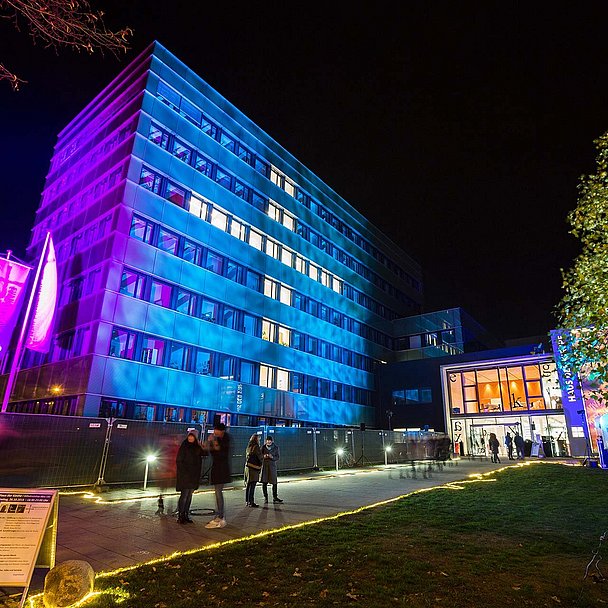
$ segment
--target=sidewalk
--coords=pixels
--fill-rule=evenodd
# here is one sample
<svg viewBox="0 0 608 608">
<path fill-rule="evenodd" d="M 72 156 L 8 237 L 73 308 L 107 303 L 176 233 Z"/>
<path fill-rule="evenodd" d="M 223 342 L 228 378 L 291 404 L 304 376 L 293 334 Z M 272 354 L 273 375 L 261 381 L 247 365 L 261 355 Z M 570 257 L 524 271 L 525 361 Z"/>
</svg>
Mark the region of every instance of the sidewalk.
<svg viewBox="0 0 608 608">
<path fill-rule="evenodd" d="M 204 526 L 211 517 L 214 504 L 213 488 L 206 487 L 195 494 L 192 505 L 194 524 L 179 526 L 171 513 L 177 508 L 177 493 L 165 494 L 165 515 L 156 514 L 158 489 L 151 489 L 144 494 L 143 490 L 129 489 L 111 490 L 100 495 L 61 495 L 60 502 L 57 548 L 57 563 L 72 559 L 87 560 L 97 572 L 132 565 L 170 554 L 226 540 L 247 536 L 253 533 L 332 515 L 399 496 L 413 491 L 463 479 L 474 473 L 484 473 L 506 466 L 506 463 L 494 465 L 487 461 L 463 461 L 449 462 L 439 471 L 436 466 L 427 479 L 423 478 L 423 465 L 418 466 L 416 479 L 411 477 L 411 465 L 395 465 L 293 476 L 279 478 L 279 495 L 285 503 L 264 505 L 261 487 L 256 488 L 256 501 L 261 505 L 257 510 L 244 506 L 244 491 L 242 482 L 232 483 L 225 493 L 227 528 L 208 530 Z"/>
</svg>

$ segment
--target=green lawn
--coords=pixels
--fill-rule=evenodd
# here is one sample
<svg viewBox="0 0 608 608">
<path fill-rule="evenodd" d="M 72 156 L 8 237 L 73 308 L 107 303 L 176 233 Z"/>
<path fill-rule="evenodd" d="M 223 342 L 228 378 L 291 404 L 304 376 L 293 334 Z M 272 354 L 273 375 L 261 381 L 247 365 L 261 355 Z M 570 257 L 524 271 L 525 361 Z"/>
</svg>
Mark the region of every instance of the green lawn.
<svg viewBox="0 0 608 608">
<path fill-rule="evenodd" d="M 244 542 L 240 542 L 97 580 L 97 589 L 108 591 L 85 604 L 92 607 L 177 608 L 188 606 L 386 606 L 488 608 L 511 606 L 591 607 L 608 605 L 608 582 L 583 581 L 584 570 L 603 532 L 608 529 L 608 472 L 553 464 L 540 464 L 501 472 L 486 478 L 494 481 L 464 484 L 460 491 L 444 488 L 411 496 L 394 503 L 337 519 Z M 604 574 L 608 575 L 608 545 L 605 549 Z M 127 593 L 129 597 L 121 601 L 115 590 Z"/>
</svg>

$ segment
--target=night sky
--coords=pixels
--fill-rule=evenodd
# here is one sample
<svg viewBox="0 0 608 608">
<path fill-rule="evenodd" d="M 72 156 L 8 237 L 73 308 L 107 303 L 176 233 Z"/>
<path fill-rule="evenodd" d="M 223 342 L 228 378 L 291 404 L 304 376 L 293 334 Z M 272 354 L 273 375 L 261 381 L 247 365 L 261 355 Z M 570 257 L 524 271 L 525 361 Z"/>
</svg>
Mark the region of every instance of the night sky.
<svg viewBox="0 0 608 608">
<path fill-rule="evenodd" d="M 608 129 L 608 55 L 606 51 L 607 3 L 405 1 L 401 4 L 384 2 L 364 10 L 332 8 L 333 3 L 227 3 L 131 1 L 95 4 L 106 11 L 106 23 L 114 29 L 129 24 L 135 31 L 131 51 L 122 60 L 34 48 L 26 34 L 14 31 L 8 22 L 0 22 L 0 60 L 29 82 L 18 94 L 0 81 L 0 166 L 2 218 L 0 225 L 0 251 L 10 248 L 23 257 L 57 134 L 134 56 L 156 38 L 420 262 L 425 274 L 426 310 L 462 306 L 501 339 L 543 334 L 554 325 L 551 311 L 561 296 L 561 267 L 569 266 L 579 247 L 569 234 L 565 215 L 576 205 L 578 176 L 594 170 L 594 139 Z"/>
</svg>

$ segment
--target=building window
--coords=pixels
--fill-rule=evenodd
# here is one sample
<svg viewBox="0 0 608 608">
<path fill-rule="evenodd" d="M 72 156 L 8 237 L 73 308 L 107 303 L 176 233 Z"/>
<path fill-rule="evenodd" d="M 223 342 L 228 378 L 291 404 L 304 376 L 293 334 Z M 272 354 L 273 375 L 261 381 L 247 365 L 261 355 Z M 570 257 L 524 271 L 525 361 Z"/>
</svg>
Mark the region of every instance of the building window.
<svg viewBox="0 0 608 608">
<path fill-rule="evenodd" d="M 135 272 L 127 270 L 124 270 L 122 275 L 120 289 L 120 293 L 139 299 L 143 299 L 143 292 L 145 281 L 143 276 Z"/>
<path fill-rule="evenodd" d="M 169 308 L 171 307 L 171 301 L 172 289 L 170 285 L 161 282 L 153 279 L 151 282 L 150 293 L 150 302 L 154 304 Z"/>
<path fill-rule="evenodd" d="M 262 322 L 262 339 L 267 341 L 274 342 L 276 335 L 276 324 L 270 321 L 264 319 Z"/>
<path fill-rule="evenodd" d="M 169 231 L 162 227 L 159 228 L 158 244 L 158 248 L 169 253 L 173 255 L 177 255 L 177 253 L 179 242 L 179 237 L 175 234 Z"/>
<path fill-rule="evenodd" d="M 143 336 L 140 361 L 147 364 L 158 365 L 163 365 L 163 357 L 165 346 L 165 341 L 161 339 L 149 336 Z"/>
<path fill-rule="evenodd" d="M 207 251 L 206 262 L 204 268 L 208 270 L 217 274 L 221 275 L 223 270 L 224 258 L 218 254 L 211 251 Z"/>
<path fill-rule="evenodd" d="M 228 355 L 220 354 L 218 357 L 218 377 L 227 380 L 234 380 L 235 376 L 234 370 L 235 366 L 235 361 L 234 357 Z"/>
<path fill-rule="evenodd" d="M 205 298 L 201 298 L 201 305 L 200 316 L 203 320 L 211 322 L 216 322 L 218 317 L 218 304 L 212 300 Z"/>
<path fill-rule="evenodd" d="M 290 341 L 291 331 L 287 328 L 279 326 L 278 331 L 278 343 L 283 346 L 290 347 Z"/>
<path fill-rule="evenodd" d="M 276 370 L 274 368 L 264 365 L 260 365 L 260 376 L 259 385 L 265 387 L 270 388 L 274 388 L 275 380 L 275 374 Z"/>
<path fill-rule="evenodd" d="M 169 141 L 169 134 L 155 125 L 153 123 L 150 127 L 149 140 L 155 144 L 163 149 L 167 149 Z"/>
<path fill-rule="evenodd" d="M 284 285 L 281 285 L 280 290 L 280 302 L 286 305 L 291 306 L 292 295 L 293 291 L 288 287 Z"/>
<path fill-rule="evenodd" d="M 279 390 L 285 391 L 289 390 L 289 372 L 285 370 L 279 369 L 276 372 L 276 388 Z"/>
<path fill-rule="evenodd" d="M 145 167 L 142 167 L 139 184 L 146 189 L 151 191 L 159 195 L 162 181 L 162 177 L 156 174 Z"/>
<path fill-rule="evenodd" d="M 167 182 L 165 193 L 165 198 L 174 204 L 180 207 L 184 208 L 186 201 L 186 192 L 185 190 L 170 182 Z"/>
<path fill-rule="evenodd" d="M 195 169 L 207 177 L 211 178 L 213 173 L 214 163 L 204 156 L 197 153 L 195 163 L 194 165 Z"/>
<path fill-rule="evenodd" d="M 151 244 L 153 239 L 154 224 L 137 216 L 133 216 L 131 228 L 130 232 L 130 236 L 145 243 Z"/>
<path fill-rule="evenodd" d="M 263 235 L 253 228 L 252 227 L 249 232 L 249 244 L 256 249 L 263 251 Z"/>
<path fill-rule="evenodd" d="M 112 332 L 109 354 L 110 356 L 133 360 L 135 352 L 136 334 L 128 331 L 114 328 Z"/>
<path fill-rule="evenodd" d="M 204 350 L 198 349 L 196 352 L 194 369 L 197 374 L 206 375 L 210 375 L 212 370 L 212 354 L 209 352 Z"/>
<path fill-rule="evenodd" d="M 211 224 L 216 227 L 225 232 L 227 229 L 228 216 L 223 212 L 218 209 L 219 208 L 213 207 L 211 213 Z"/>
<path fill-rule="evenodd" d="M 208 216 L 208 206 L 207 202 L 197 196 L 193 194 L 190 196 L 189 207 L 189 211 L 196 216 L 206 221 Z"/>
<path fill-rule="evenodd" d="M 175 139 L 173 144 L 173 148 L 172 152 L 174 156 L 186 163 L 189 164 L 192 157 L 192 150 L 187 146 L 181 142 L 177 139 Z"/>
<path fill-rule="evenodd" d="M 251 384 L 256 383 L 256 364 L 250 361 L 240 360 L 239 378 L 240 382 Z"/>
<path fill-rule="evenodd" d="M 191 241 L 185 240 L 184 243 L 182 258 L 186 261 L 190 262 L 197 265 L 201 265 L 202 253 L 202 248 Z"/>
</svg>

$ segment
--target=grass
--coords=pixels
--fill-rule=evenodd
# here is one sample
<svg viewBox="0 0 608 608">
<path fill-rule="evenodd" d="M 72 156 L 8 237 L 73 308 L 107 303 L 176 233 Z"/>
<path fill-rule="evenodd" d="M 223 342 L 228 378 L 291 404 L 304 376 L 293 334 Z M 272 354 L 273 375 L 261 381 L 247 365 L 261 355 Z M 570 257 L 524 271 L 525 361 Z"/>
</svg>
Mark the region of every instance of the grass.
<svg viewBox="0 0 608 608">
<path fill-rule="evenodd" d="M 391 504 L 337 519 L 244 542 L 240 542 L 97 579 L 96 590 L 105 592 L 85 603 L 89 607 L 178 608 L 203 605 L 224 606 L 340 606 L 379 607 L 388 606 L 469 608 L 498 606 L 575 607 L 608 606 L 608 582 L 583 581 L 583 574 L 602 533 L 608 528 L 608 474 L 600 470 L 549 464 L 502 471 L 485 478 L 489 482 L 464 484 L 461 491 L 445 488 L 413 495 Z"/>
</svg>

